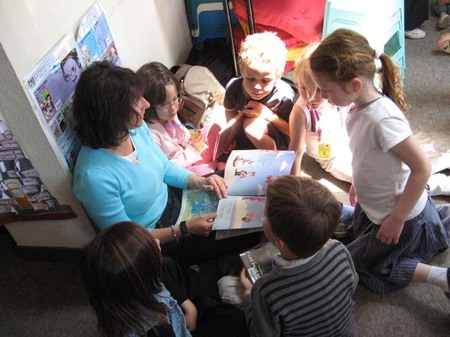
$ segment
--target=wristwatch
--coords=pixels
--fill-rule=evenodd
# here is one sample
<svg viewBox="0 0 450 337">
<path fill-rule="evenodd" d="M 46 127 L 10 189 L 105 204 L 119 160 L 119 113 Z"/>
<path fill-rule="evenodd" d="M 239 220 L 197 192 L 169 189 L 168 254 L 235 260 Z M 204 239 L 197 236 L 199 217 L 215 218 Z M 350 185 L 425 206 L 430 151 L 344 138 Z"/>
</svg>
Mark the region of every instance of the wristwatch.
<svg viewBox="0 0 450 337">
<path fill-rule="evenodd" d="M 188 236 L 189 234 L 187 226 L 186 221 L 181 221 L 179 227 L 180 225 L 181 236 L 184 237 Z"/>
</svg>

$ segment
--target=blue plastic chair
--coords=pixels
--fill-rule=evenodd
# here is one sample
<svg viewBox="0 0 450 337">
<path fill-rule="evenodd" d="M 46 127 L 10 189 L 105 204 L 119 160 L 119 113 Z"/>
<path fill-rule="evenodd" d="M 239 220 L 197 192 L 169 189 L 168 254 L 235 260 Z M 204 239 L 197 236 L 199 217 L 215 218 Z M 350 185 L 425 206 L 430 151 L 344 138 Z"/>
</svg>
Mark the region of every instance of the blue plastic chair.
<svg viewBox="0 0 450 337">
<path fill-rule="evenodd" d="M 326 0 L 322 36 L 324 38 L 337 29 L 342 28 L 352 29 L 359 32 L 365 36 L 373 48 L 380 50 L 389 55 L 398 66 L 404 80 L 406 63 L 405 58 L 404 14 L 404 0 L 379 0 L 375 1 L 353 0 Z"/>
</svg>

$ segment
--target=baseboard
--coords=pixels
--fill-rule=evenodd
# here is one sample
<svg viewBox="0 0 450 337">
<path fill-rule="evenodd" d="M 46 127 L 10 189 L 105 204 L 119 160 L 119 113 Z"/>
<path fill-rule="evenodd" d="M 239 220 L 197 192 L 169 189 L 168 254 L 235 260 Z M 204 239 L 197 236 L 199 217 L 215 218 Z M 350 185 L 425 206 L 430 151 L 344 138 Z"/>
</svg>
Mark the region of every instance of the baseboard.
<svg viewBox="0 0 450 337">
<path fill-rule="evenodd" d="M 0 226 L 0 257 L 19 257 L 26 260 L 37 261 L 59 262 L 66 263 L 76 263 L 80 261 L 82 250 L 81 248 L 48 247 L 22 246 L 18 245 L 8 231 L 4 226 Z"/>
<path fill-rule="evenodd" d="M 82 253 L 82 249 L 73 248 L 55 247 L 43 247 L 21 246 L 17 246 L 17 255 L 26 260 L 37 261 L 59 262 L 64 263 L 77 263 L 80 261 Z"/>
</svg>

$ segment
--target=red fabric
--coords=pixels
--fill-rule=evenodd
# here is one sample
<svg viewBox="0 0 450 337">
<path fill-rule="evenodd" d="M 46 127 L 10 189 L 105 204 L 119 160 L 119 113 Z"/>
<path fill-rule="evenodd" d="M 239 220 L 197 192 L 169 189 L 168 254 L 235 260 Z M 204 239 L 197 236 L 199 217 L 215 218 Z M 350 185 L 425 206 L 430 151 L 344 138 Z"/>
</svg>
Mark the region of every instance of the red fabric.
<svg viewBox="0 0 450 337">
<path fill-rule="evenodd" d="M 322 29 L 324 15 L 324 11 L 326 0 L 253 0 L 253 13 L 256 32 L 263 31 L 276 31 L 286 44 L 289 49 L 290 40 L 288 36 L 279 34 L 283 31 L 297 40 L 300 44 L 295 45 L 303 45 L 320 40 Z M 248 22 L 245 0 L 233 0 L 233 10 L 240 21 Z"/>
</svg>

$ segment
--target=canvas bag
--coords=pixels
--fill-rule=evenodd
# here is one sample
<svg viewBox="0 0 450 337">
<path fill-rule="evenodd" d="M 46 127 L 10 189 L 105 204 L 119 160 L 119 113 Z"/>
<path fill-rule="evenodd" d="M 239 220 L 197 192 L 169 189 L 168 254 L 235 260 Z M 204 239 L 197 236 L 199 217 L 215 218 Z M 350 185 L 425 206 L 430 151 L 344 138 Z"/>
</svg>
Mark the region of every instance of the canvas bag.
<svg viewBox="0 0 450 337">
<path fill-rule="evenodd" d="M 201 128 L 213 121 L 214 113 L 218 108 L 223 106 L 223 102 L 225 93 L 225 89 L 208 68 L 202 66 L 184 64 L 180 66 L 171 68 L 175 75 L 181 86 L 181 96 L 183 99 L 183 106 L 178 113 L 180 120 L 184 123 L 190 124 L 196 128 Z"/>
</svg>

